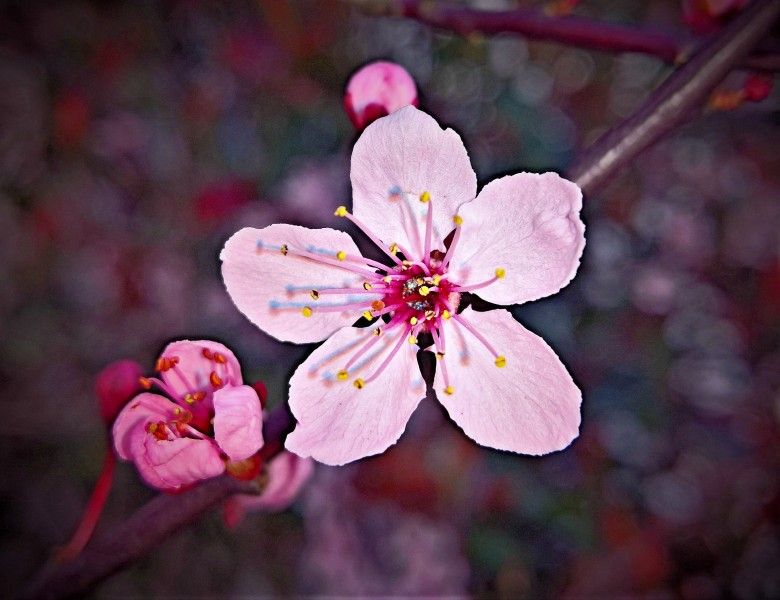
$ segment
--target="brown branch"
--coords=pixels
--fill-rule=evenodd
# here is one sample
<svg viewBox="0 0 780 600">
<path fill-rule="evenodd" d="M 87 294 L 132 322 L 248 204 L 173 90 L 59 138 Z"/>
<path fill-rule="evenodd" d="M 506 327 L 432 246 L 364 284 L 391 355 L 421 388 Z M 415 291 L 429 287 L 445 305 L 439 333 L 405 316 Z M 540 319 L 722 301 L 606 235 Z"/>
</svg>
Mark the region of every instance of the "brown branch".
<svg viewBox="0 0 780 600">
<path fill-rule="evenodd" d="M 596 21 L 574 16 L 551 16 L 538 9 L 520 9 L 512 11 L 494 12 L 481 11 L 448 4 L 426 2 L 418 0 L 402 0 L 398 14 L 413 19 L 430 26 L 454 31 L 464 36 L 474 33 L 492 34 L 503 33 L 515 33 L 534 40 L 549 41 L 589 49 L 613 52 L 636 52 L 653 56 L 669 64 L 681 63 L 697 42 L 693 39 L 681 39 L 664 34 L 627 26 Z M 780 70 L 780 56 L 772 53 L 748 56 L 740 66 L 757 70 L 775 72 Z"/>
<path fill-rule="evenodd" d="M 592 193 L 615 175 L 645 149 L 683 122 L 691 111 L 701 106 L 715 87 L 735 65 L 744 58 L 769 30 L 780 13 L 780 0 L 756 0 L 733 21 L 698 50 L 687 63 L 670 75 L 630 117 L 610 130 L 582 154 L 569 169 L 568 176 L 575 181 L 588 193 Z"/>
<path fill-rule="evenodd" d="M 19 599 L 57 600 L 70 597 L 81 596 L 99 582 L 148 554 L 159 542 L 198 518 L 207 511 L 232 495 L 238 493 L 258 494 L 260 490 L 256 481 L 239 481 L 226 475 L 206 481 L 189 491 L 175 495 L 162 493 L 140 509 L 127 520 L 93 541 L 79 556 L 67 563 L 47 565 L 32 583 L 18 595 Z M 272 412 L 264 425 L 265 451 L 263 455 L 264 460 L 269 460 L 281 451 L 284 438 L 295 423 L 284 405 Z"/>
</svg>

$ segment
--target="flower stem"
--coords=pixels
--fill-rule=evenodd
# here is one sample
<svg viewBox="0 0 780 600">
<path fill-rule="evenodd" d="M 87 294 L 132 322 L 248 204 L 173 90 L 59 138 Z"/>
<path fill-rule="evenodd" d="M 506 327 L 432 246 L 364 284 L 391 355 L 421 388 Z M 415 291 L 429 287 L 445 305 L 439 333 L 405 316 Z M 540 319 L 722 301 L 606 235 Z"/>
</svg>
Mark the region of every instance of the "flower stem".
<svg viewBox="0 0 780 600">
<path fill-rule="evenodd" d="M 527 8 L 510 11 L 482 11 L 455 5 L 427 3 L 416 0 L 403 0 L 400 4 L 400 14 L 430 26 L 454 31 L 464 36 L 474 33 L 494 34 L 501 33 L 515 33 L 530 39 L 555 42 L 574 47 L 613 52 L 635 52 L 653 56 L 669 64 L 679 63 L 696 43 L 694 38 L 683 39 L 634 27 L 596 21 L 574 16 L 551 16 L 538 9 Z M 780 57 L 772 53 L 757 53 L 745 57 L 735 64 L 746 68 L 774 72 L 780 69 Z"/>
<path fill-rule="evenodd" d="M 45 566 L 35 579 L 17 597 L 21 599 L 37 599 L 54 600 L 83 595 L 96 584 L 145 556 L 157 546 L 159 542 L 198 518 L 207 511 L 235 493 L 255 494 L 260 492 L 257 481 L 241 481 L 225 475 L 203 482 L 189 491 L 178 494 L 160 494 L 122 523 L 92 541 L 78 556 L 65 563 L 51 563 Z M 282 406 L 271 413 L 264 426 L 264 438 L 266 442 L 261 452 L 263 460 L 268 461 L 281 451 L 283 439 L 294 426 L 294 422 L 286 407 Z"/>
<path fill-rule="evenodd" d="M 608 181 L 645 149 L 683 122 L 694 109 L 700 107 L 714 88 L 738 62 L 744 58 L 769 30 L 780 13 L 780 0 L 756 0 L 722 30 L 711 38 L 683 65 L 671 74 L 642 104 L 631 116 L 610 130 L 581 154 L 568 171 L 568 177 L 580 185 L 586 193 L 592 193 Z"/>
</svg>

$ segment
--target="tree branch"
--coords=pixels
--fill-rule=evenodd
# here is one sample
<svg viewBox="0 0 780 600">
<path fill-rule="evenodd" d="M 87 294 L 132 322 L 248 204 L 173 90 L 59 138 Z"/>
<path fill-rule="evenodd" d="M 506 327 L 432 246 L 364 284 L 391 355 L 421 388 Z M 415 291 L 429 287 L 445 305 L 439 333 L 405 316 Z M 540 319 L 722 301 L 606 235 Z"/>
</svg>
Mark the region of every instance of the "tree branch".
<svg viewBox="0 0 780 600">
<path fill-rule="evenodd" d="M 454 31 L 464 36 L 477 32 L 486 34 L 515 33 L 534 40 L 549 41 L 589 49 L 614 52 L 636 52 L 653 56 L 669 64 L 681 63 L 696 43 L 696 39 L 682 39 L 633 27 L 596 21 L 574 16 L 550 16 L 540 10 L 531 8 L 499 12 L 490 12 L 437 3 L 428 3 L 417 0 L 403 0 L 400 5 L 400 16 L 411 18 L 430 26 Z M 747 57 L 739 66 L 757 70 L 773 72 L 780 70 L 780 56 L 773 53 L 763 53 Z"/>
<path fill-rule="evenodd" d="M 160 494 L 125 521 L 91 542 L 80 555 L 66 563 L 47 565 L 19 596 L 19 600 L 58 600 L 82 595 L 96 584 L 145 556 L 164 539 L 201 516 L 207 511 L 232 495 L 238 493 L 257 494 L 260 490 L 256 481 L 240 481 L 226 475 L 200 483 L 189 491 L 179 494 Z M 282 450 L 284 438 L 295 424 L 285 405 L 272 412 L 264 425 L 264 447 L 263 460 L 268 461 Z"/>
<path fill-rule="evenodd" d="M 583 153 L 569 169 L 568 176 L 590 194 L 600 187 L 640 153 L 681 123 L 691 111 L 701 106 L 713 89 L 738 62 L 742 60 L 769 30 L 780 13 L 780 0 L 756 0 L 733 21 L 695 52 L 687 63 L 670 75 L 630 117 L 609 131 Z"/>
</svg>

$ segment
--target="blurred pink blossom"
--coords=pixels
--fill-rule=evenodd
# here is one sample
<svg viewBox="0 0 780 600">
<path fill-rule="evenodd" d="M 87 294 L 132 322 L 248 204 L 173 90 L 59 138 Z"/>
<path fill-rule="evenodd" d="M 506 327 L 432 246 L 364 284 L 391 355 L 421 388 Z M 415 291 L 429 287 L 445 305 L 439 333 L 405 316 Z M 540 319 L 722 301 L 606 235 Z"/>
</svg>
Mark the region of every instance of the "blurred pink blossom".
<svg viewBox="0 0 780 600">
<path fill-rule="evenodd" d="M 156 363 L 161 378 L 143 378 L 142 383 L 146 389 L 156 386 L 170 397 L 147 392 L 139 394 L 118 415 L 113 427 L 114 445 L 120 459 L 133 461 L 143 479 L 154 488 L 173 490 L 220 474 L 225 470 L 227 461 L 241 462 L 253 456 L 262 446 L 262 407 L 256 391 L 242 382 L 239 364 L 231 351 L 221 344 L 209 341 L 177 341 L 168 345 Z"/>
<path fill-rule="evenodd" d="M 579 433 L 581 393 L 552 349 L 540 338 L 518 324 L 507 310 L 480 312 L 460 306 L 465 294 L 475 292 L 486 301 L 509 306 L 555 294 L 574 277 L 584 245 L 584 226 L 579 217 L 581 190 L 553 173 L 512 175 L 491 182 L 476 196 L 476 177 L 461 139 L 453 130 L 442 130 L 433 118 L 411 106 L 369 125 L 354 147 L 351 168 L 355 215 L 340 206 L 335 215 L 348 218 L 384 251 L 392 266 L 363 257 L 351 238 L 343 232 L 278 224 L 261 229 L 246 228 L 233 235 L 222 252 L 224 282 L 235 304 L 252 322 L 279 340 L 305 343 L 327 340 L 297 370 L 290 381 L 290 407 L 299 424 L 286 440 L 287 449 L 334 466 L 382 452 L 397 441 L 426 390 L 417 363 L 418 337 L 426 335 L 430 341 L 423 348 L 436 353 L 438 367 L 432 387 L 455 422 L 475 441 L 493 448 L 537 455 L 565 448 Z M 371 328 L 351 326 L 361 314 Z"/>
<path fill-rule="evenodd" d="M 355 72 L 348 82 L 344 100 L 344 108 L 356 129 L 360 131 L 377 119 L 408 105 L 418 106 L 418 100 L 416 86 L 413 79 L 405 69 L 399 65 L 383 61 L 378 61 L 367 65 Z"/>
<path fill-rule="evenodd" d="M 314 462 L 308 458 L 302 458 L 289 452 L 283 451 L 268 463 L 266 474 L 267 484 L 261 495 L 257 496 L 240 494 L 229 498 L 225 504 L 224 518 L 228 527 L 233 527 L 241 523 L 247 511 L 279 511 L 284 509 L 292 503 L 305 483 L 309 480 L 314 471 Z"/>
</svg>

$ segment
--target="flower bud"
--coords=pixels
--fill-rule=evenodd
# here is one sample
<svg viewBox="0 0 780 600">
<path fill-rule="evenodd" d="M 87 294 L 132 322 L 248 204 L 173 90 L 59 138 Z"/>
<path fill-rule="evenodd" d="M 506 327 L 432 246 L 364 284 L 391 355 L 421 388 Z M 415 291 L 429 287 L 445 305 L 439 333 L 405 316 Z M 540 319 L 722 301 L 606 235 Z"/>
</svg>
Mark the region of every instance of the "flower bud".
<svg viewBox="0 0 780 600">
<path fill-rule="evenodd" d="M 356 129 L 361 132 L 368 124 L 381 117 L 385 116 L 407 105 L 418 106 L 418 100 L 416 86 L 410 74 L 401 66 L 390 62 L 379 61 L 366 65 L 353 74 L 348 83 L 344 99 L 344 108 Z"/>
<path fill-rule="evenodd" d="M 121 408 L 134 396 L 142 390 L 139 380 L 143 373 L 142 367 L 136 361 L 126 359 L 116 361 L 103 368 L 97 376 L 95 382 L 95 392 L 98 397 L 101 415 L 107 425 L 111 424 Z"/>
</svg>

